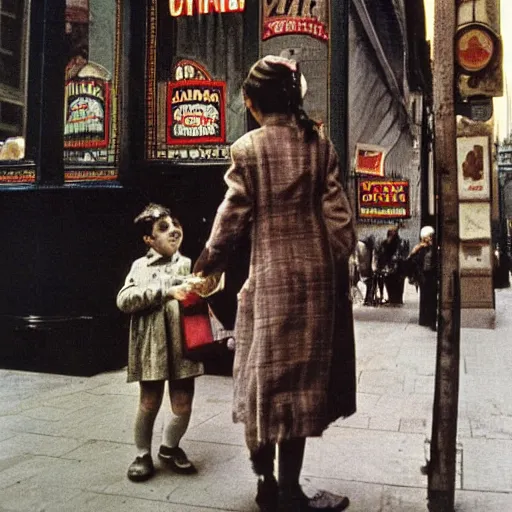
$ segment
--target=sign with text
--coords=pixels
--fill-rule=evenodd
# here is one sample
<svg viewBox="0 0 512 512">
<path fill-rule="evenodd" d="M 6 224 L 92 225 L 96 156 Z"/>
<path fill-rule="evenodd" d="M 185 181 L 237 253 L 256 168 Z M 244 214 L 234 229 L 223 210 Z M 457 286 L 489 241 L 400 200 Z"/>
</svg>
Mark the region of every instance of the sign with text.
<svg viewBox="0 0 512 512">
<path fill-rule="evenodd" d="M 358 174 L 364 174 L 382 177 L 384 174 L 384 169 L 385 149 L 379 146 L 366 144 L 356 144 L 356 151 L 355 172 Z"/>
<path fill-rule="evenodd" d="M 472 136 L 470 137 L 457 137 L 457 144 L 458 180 L 458 187 L 459 199 L 464 200 L 484 200 L 490 198 L 490 157 L 489 136 Z"/>
<path fill-rule="evenodd" d="M 169 0 L 169 12 L 172 17 L 191 16 L 198 14 L 223 13 L 242 12 L 245 8 L 245 0 Z"/>
<path fill-rule="evenodd" d="M 262 4 L 263 8 L 263 19 L 262 41 L 272 37 L 293 34 L 298 34 L 307 35 L 320 40 L 325 41 L 329 41 L 329 0 L 263 0 Z"/>
<path fill-rule="evenodd" d="M 109 133 L 110 115 L 109 111 L 110 101 L 110 95 L 109 82 L 95 77 L 76 77 L 67 81 L 65 87 L 64 148 L 92 148 L 107 147 L 109 142 Z"/>
<path fill-rule="evenodd" d="M 405 180 L 367 180 L 361 179 L 358 184 L 358 214 L 360 219 L 379 219 L 406 218 L 410 217 L 410 206 L 409 181 Z"/>
<path fill-rule="evenodd" d="M 194 81 L 168 82 L 167 109 L 167 144 L 225 143 L 225 82 L 198 80 Z"/>
</svg>

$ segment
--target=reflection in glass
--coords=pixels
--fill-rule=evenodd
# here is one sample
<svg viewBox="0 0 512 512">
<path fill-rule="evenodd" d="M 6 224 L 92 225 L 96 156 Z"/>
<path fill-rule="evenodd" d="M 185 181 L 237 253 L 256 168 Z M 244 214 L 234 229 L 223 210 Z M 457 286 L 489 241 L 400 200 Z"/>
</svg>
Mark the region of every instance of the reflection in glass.
<svg viewBox="0 0 512 512">
<path fill-rule="evenodd" d="M 0 0 L 0 144 L 4 145 L 7 138 L 24 136 L 25 82 L 25 56 L 26 40 L 24 17 L 26 3 L 22 0 Z M 16 141 L 8 145 L 13 147 L 20 141 Z M 7 153 L 12 154 L 17 153 L 10 151 Z"/>
<path fill-rule="evenodd" d="M 115 171 L 106 171 L 98 170 L 98 166 L 115 164 L 117 157 L 116 96 L 116 22 L 118 14 L 118 0 L 66 0 L 66 45 L 67 63 L 65 73 L 64 138 L 64 159 L 67 164 L 93 164 L 96 170 L 93 177 L 90 171 L 66 171 L 65 180 L 105 179 L 116 178 Z"/>
</svg>

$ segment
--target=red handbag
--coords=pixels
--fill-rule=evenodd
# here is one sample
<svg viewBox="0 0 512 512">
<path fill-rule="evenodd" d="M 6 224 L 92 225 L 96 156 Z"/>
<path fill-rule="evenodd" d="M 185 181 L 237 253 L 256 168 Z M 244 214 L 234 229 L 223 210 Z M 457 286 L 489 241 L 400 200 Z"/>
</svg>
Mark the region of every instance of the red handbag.
<svg viewBox="0 0 512 512">
<path fill-rule="evenodd" d="M 190 293 L 185 300 L 180 302 L 183 345 L 183 357 L 196 361 L 202 361 L 209 358 L 216 350 L 216 342 L 213 335 L 209 312 L 208 303 L 198 295 L 194 293 Z"/>
</svg>

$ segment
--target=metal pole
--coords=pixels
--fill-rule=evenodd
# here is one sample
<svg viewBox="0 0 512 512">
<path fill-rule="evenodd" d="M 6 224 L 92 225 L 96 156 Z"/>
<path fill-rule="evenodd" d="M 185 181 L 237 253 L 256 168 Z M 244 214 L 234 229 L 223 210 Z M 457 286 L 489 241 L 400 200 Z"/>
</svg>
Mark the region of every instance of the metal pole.
<svg viewBox="0 0 512 512">
<path fill-rule="evenodd" d="M 440 305 L 434 403 L 430 461 L 428 465 L 428 509 L 435 512 L 452 512 L 454 508 L 456 465 L 456 445 L 459 377 L 460 302 L 458 253 L 459 247 L 456 136 L 456 120 L 454 108 L 454 47 L 453 42 L 456 26 L 456 0 L 435 0 L 434 62 L 433 70 L 435 154 L 435 171 L 438 177 L 440 227 L 439 239 L 440 249 Z"/>
</svg>

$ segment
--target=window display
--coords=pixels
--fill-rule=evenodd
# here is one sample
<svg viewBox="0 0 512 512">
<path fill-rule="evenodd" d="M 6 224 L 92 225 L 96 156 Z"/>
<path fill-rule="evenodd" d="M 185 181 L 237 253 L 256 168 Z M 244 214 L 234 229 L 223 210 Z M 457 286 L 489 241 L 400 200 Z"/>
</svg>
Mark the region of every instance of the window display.
<svg viewBox="0 0 512 512">
<path fill-rule="evenodd" d="M 27 35 L 24 20 L 28 6 L 26 1 L 0 0 L 0 160 L 19 160 L 24 158 L 24 141 L 25 131 L 24 120 L 26 100 L 25 79 L 26 43 Z"/>
<path fill-rule="evenodd" d="M 119 21 L 120 2 L 113 0 L 66 0 L 66 41 L 67 63 L 65 75 L 64 128 L 64 160 L 68 167 L 65 172 L 65 181 L 104 180 L 117 179 L 117 171 L 107 166 L 113 166 L 118 159 L 117 94 L 119 67 L 119 53 L 118 42 L 120 38 Z M 86 164 L 79 169 L 69 167 L 74 164 Z"/>
<path fill-rule="evenodd" d="M 245 132 L 245 110 L 241 90 L 245 69 L 243 23 L 245 2 L 210 2 L 198 3 L 162 0 L 151 0 L 146 63 L 146 151 L 148 159 L 166 159 L 178 162 L 210 160 L 228 161 L 229 157 L 229 145 Z"/>
</svg>

